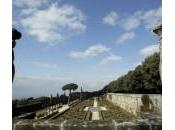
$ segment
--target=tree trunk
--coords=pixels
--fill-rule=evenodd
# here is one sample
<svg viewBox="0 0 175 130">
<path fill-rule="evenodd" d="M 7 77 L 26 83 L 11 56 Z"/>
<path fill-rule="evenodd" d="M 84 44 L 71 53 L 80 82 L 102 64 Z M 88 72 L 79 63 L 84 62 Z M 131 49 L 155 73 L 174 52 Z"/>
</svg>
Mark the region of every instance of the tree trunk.
<svg viewBox="0 0 175 130">
<path fill-rule="evenodd" d="M 69 106 L 71 95 L 71 89 L 69 89 L 69 95 L 68 100 L 68 104 Z"/>
</svg>

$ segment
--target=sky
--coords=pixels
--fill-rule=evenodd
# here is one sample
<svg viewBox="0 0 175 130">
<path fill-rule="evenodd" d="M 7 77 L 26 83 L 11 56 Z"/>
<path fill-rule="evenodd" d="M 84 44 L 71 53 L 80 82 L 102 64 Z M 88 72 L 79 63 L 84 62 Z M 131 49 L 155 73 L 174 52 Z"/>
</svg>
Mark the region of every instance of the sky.
<svg viewBox="0 0 175 130">
<path fill-rule="evenodd" d="M 63 85 L 73 82 L 79 84 L 78 92 L 82 86 L 83 91 L 95 91 L 101 89 L 110 82 L 125 74 L 130 70 L 133 70 L 137 65 L 141 64 L 145 57 L 159 51 L 158 42 L 158 37 L 152 31 L 153 28 L 161 23 L 162 13 L 161 0 L 85 0 L 13 0 L 13 26 L 22 33 L 22 38 L 17 43 L 15 50 L 15 59 L 16 73 L 13 85 L 13 98 L 22 98 L 54 95 L 63 93 L 62 88 Z"/>
</svg>

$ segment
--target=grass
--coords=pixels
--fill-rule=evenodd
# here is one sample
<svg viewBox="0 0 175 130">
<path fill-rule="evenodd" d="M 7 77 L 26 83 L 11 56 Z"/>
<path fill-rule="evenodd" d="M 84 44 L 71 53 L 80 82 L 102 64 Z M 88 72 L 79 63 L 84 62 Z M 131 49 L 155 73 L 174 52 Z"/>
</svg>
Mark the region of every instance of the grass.
<svg viewBox="0 0 175 130">
<path fill-rule="evenodd" d="M 133 121 L 136 117 L 130 113 L 119 107 L 111 103 L 104 99 L 100 99 L 98 102 L 98 106 L 100 107 L 104 106 L 108 110 L 104 111 L 100 111 L 102 119 L 103 120 L 107 121 L 108 120 L 115 120 L 116 122 L 120 122 Z M 79 120 L 80 121 L 87 120 L 91 120 L 92 113 L 89 111 L 84 111 L 85 107 L 89 107 L 94 105 L 93 104 L 94 100 L 92 99 L 90 100 L 86 100 L 79 103 L 69 109 L 69 110 L 65 112 L 54 120 L 62 121 L 65 120 L 75 121 Z"/>
<path fill-rule="evenodd" d="M 108 110 L 104 111 L 101 111 L 102 116 L 104 120 L 116 120 L 118 122 L 132 121 L 133 120 L 136 118 L 135 116 L 123 109 L 111 103 L 106 100 L 102 100 L 102 99 L 98 101 L 98 105 L 101 106 L 107 107 L 105 108 Z"/>
<path fill-rule="evenodd" d="M 90 115 L 88 111 L 84 111 L 85 107 L 88 107 L 93 105 L 93 100 L 86 100 L 82 102 L 81 102 L 76 105 L 72 107 L 67 111 L 58 117 L 56 120 L 88 120 L 89 117 L 90 119 Z"/>
</svg>

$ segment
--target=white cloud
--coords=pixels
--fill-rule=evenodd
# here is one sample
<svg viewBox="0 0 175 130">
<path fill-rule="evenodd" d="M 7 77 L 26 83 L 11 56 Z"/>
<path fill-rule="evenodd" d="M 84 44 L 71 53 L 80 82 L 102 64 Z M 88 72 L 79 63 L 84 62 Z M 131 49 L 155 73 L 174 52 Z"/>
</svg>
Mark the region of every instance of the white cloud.
<svg viewBox="0 0 175 130">
<path fill-rule="evenodd" d="M 17 7 L 23 7 L 21 8 L 26 7 L 39 7 L 44 4 L 46 4 L 50 1 L 48 0 L 13 0 L 13 5 Z"/>
<path fill-rule="evenodd" d="M 34 13 L 36 13 L 34 12 L 38 10 L 35 8 L 25 8 L 27 9 L 22 9 L 20 13 L 21 16 L 25 16 L 30 15 Z"/>
<path fill-rule="evenodd" d="M 111 26 L 115 26 L 117 23 L 117 21 L 119 17 L 117 13 L 113 11 L 111 11 L 108 15 L 103 18 L 103 23 L 108 25 Z"/>
<path fill-rule="evenodd" d="M 100 63 L 101 64 L 106 64 L 113 61 L 118 61 L 124 59 L 120 56 L 114 55 L 115 54 L 110 54 L 109 56 L 103 59 Z"/>
<path fill-rule="evenodd" d="M 151 29 L 157 25 L 161 23 L 162 19 L 162 9 L 161 7 L 157 9 L 152 9 L 145 11 L 138 11 L 136 12 L 132 15 L 128 17 L 122 21 L 123 23 L 121 25 L 123 28 L 124 29 L 127 31 L 129 31 L 133 30 L 137 28 L 142 24 L 146 27 L 144 28 L 151 28 Z"/>
<path fill-rule="evenodd" d="M 142 62 L 136 62 L 138 63 L 134 63 L 133 66 L 134 68 L 140 65 L 142 65 Z"/>
<path fill-rule="evenodd" d="M 101 44 L 97 44 L 97 45 L 90 46 L 87 50 L 83 51 L 81 51 L 75 52 L 75 51 L 70 53 L 70 55 L 73 59 L 74 58 L 80 59 L 88 57 L 93 57 L 105 52 L 107 52 L 111 49 Z"/>
<path fill-rule="evenodd" d="M 143 14 L 141 18 L 143 20 L 143 24 L 144 23 L 146 28 L 151 28 L 155 27 L 155 26 L 160 24 L 162 20 L 162 8 L 161 7 L 157 9 L 153 9 L 148 11 Z"/>
<path fill-rule="evenodd" d="M 43 68 L 54 69 L 58 68 L 58 64 L 51 63 L 47 63 L 35 61 L 30 62 L 28 63 L 36 67 Z"/>
<path fill-rule="evenodd" d="M 22 9 L 20 15 L 21 15 L 21 19 L 20 21 L 25 30 L 28 34 L 37 38 L 39 40 L 37 41 L 48 43 L 58 42 L 65 39 L 69 37 L 80 33 L 85 31 L 86 30 L 86 26 L 83 22 L 85 21 L 85 15 L 78 9 L 71 5 L 60 5 L 57 3 L 55 3 L 50 5 L 46 8 L 42 9 L 32 8 Z"/>
<path fill-rule="evenodd" d="M 132 30 L 138 27 L 141 23 L 140 19 L 138 17 L 132 16 L 130 17 L 124 22 L 123 27 L 126 31 L 127 29 L 127 31 Z"/>
<path fill-rule="evenodd" d="M 159 46 L 157 43 L 156 45 L 152 45 L 145 47 L 142 49 L 140 51 L 141 54 L 147 56 L 154 54 L 155 52 L 159 52 Z"/>
<path fill-rule="evenodd" d="M 119 37 L 116 42 L 119 43 L 123 43 L 129 40 L 131 40 L 135 37 L 135 33 L 133 32 L 126 32 L 124 33 L 120 36 Z"/>
</svg>

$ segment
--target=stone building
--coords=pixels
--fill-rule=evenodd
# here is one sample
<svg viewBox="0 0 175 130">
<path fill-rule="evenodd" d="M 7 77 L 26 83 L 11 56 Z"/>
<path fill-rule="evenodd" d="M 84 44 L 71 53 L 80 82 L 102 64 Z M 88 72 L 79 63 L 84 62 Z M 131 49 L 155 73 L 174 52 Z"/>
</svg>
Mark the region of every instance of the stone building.
<svg viewBox="0 0 175 130">
<path fill-rule="evenodd" d="M 157 34 L 159 37 L 159 42 L 160 56 L 160 69 L 159 67 L 160 71 L 160 75 L 162 79 L 162 24 L 158 26 L 153 29 L 153 32 Z"/>
</svg>

